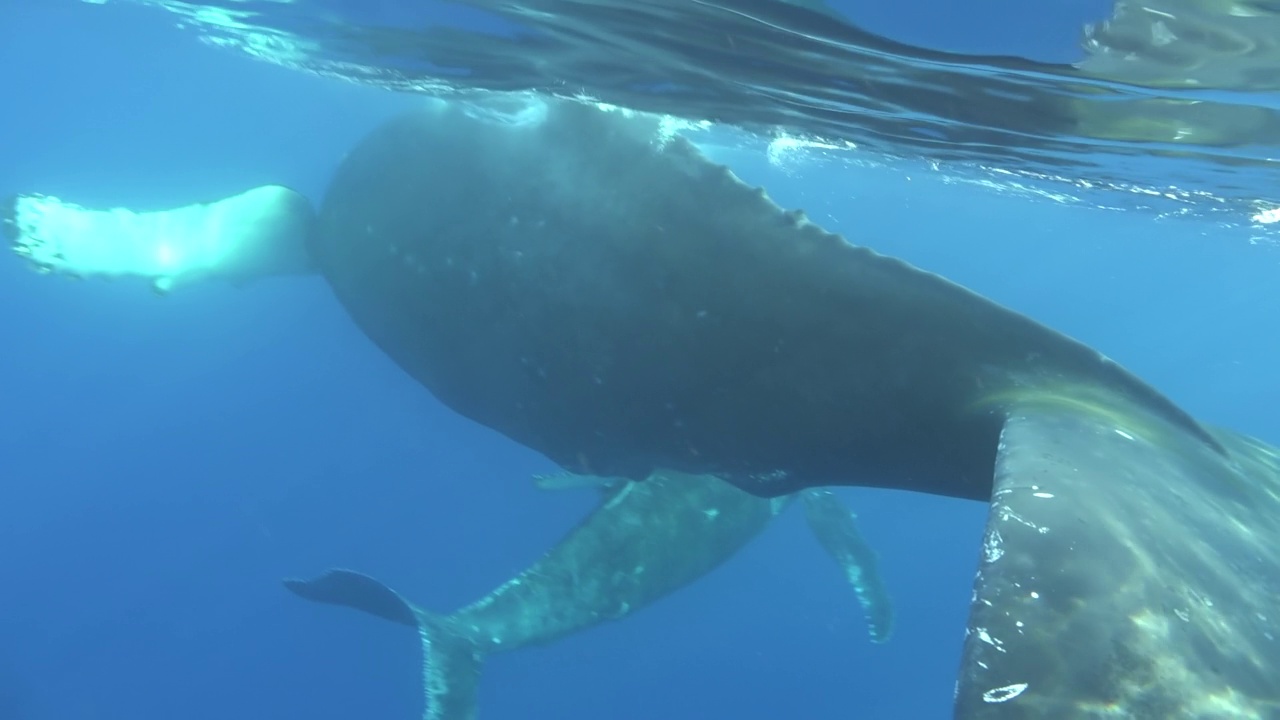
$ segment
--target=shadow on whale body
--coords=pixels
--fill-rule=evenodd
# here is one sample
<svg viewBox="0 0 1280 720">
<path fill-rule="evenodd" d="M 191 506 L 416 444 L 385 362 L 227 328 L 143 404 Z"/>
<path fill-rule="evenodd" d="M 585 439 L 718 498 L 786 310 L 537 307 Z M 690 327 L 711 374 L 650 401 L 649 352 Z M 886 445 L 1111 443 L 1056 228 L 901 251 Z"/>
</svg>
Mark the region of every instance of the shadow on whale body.
<svg viewBox="0 0 1280 720">
<path fill-rule="evenodd" d="M 987 501 L 991 503 L 956 696 L 957 718 L 1274 718 L 1280 714 L 1280 454 L 1270 445 L 1199 423 L 1155 390 L 1096 351 L 937 276 L 854 245 L 781 208 L 651 117 L 547 100 L 530 113 L 447 103 L 390 121 L 369 135 L 342 161 L 305 243 L 308 257 L 368 337 L 449 407 L 555 459 L 566 470 L 641 479 L 657 468 L 716 475 L 765 497 L 820 485 L 867 484 Z M 10 206 L 8 227 L 18 249 L 50 271 L 72 264 L 85 275 L 47 218 L 64 211 L 56 200 L 25 195 Z M 312 222 L 304 203 L 291 201 L 289 226 Z"/>
</svg>

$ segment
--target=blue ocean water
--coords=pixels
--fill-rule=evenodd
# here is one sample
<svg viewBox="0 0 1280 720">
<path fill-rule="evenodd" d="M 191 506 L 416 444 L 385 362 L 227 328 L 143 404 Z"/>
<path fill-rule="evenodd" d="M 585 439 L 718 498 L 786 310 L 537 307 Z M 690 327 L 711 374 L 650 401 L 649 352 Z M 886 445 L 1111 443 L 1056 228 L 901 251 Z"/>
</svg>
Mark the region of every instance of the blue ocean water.
<svg viewBox="0 0 1280 720">
<path fill-rule="evenodd" d="M 303 603 L 281 589 L 279 579 L 345 565 L 378 576 L 428 607 L 446 610 L 473 600 L 533 561 L 593 505 L 590 491 L 539 492 L 529 477 L 553 469 L 545 459 L 447 411 L 364 339 L 319 279 L 277 279 L 237 288 L 209 284 L 158 298 L 144 285 L 38 276 L 12 255 L 0 258 L 0 720 L 145 720 L 164 718 L 412 718 L 420 712 L 418 647 L 411 632 L 364 617 Z M 894 639 L 870 646 L 852 594 L 794 513 L 785 517 L 727 566 L 648 610 L 549 646 L 490 659 L 480 697 L 485 718 L 947 718 L 985 509 L 982 504 L 863 489 L 842 489 L 879 557 L 898 615 Z M 779 166 L 737 155 L 739 173 L 835 231 L 938 272 L 1098 347 L 1154 383 L 1199 417 L 1274 441 L 1280 437 L 1279 337 L 1275 332 L 1280 253 L 1243 228 L 1028 199 L 946 180 L 925 167 L 859 167 L 798 157 Z M 141 8 L 12 2 L 0 8 L 0 63 L 5 101 L 0 119 L 0 194 L 43 191 L 87 205 L 158 208 L 219 197 L 265 182 L 285 183 L 317 199 L 342 154 L 372 126 L 421 99 L 295 73 L 191 41 L 160 14 Z"/>
</svg>

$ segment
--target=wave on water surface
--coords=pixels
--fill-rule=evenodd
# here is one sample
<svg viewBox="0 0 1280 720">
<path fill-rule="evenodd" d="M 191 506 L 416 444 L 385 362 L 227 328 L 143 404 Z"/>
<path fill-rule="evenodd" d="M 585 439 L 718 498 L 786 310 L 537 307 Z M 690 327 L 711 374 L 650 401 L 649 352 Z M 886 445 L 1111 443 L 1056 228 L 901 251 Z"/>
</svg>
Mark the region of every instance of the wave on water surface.
<svg viewBox="0 0 1280 720">
<path fill-rule="evenodd" d="M 533 91 L 746 128 L 818 152 L 837 154 L 854 150 L 883 157 L 925 160 L 946 175 L 1007 190 L 1034 187 L 1040 196 L 1271 228 L 1280 220 L 1280 94 L 1280 3 L 1273 0 L 1120 0 L 1107 16 L 1079 28 L 1078 57 L 1066 64 L 1002 55 L 959 54 L 907 44 L 871 33 L 819 0 L 458 0 L 448 4 L 282 0 L 125 0 L 169 10 L 208 42 L 230 46 L 277 64 L 395 90 L 443 94 L 465 91 Z M 1099 189 L 1124 191 L 1104 198 L 1090 192 Z"/>
</svg>

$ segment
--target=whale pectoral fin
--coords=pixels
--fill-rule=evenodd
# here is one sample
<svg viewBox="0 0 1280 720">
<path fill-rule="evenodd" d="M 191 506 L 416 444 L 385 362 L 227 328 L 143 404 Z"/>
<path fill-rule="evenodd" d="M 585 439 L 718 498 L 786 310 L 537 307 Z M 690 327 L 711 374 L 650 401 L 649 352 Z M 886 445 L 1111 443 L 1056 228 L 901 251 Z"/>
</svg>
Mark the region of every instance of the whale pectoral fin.
<svg viewBox="0 0 1280 720">
<path fill-rule="evenodd" d="M 819 542 L 838 564 L 847 580 L 852 586 L 862 609 L 871 641 L 877 643 L 887 642 L 891 634 L 893 623 L 893 607 L 885 584 L 879 572 L 875 552 L 862 536 L 857 526 L 855 514 L 831 491 L 823 489 L 808 489 L 800 493 L 807 523 Z"/>
<path fill-rule="evenodd" d="M 317 222 L 310 202 L 295 190 L 269 184 L 215 202 L 154 211 L 136 211 L 124 208 L 90 209 L 50 196 L 34 194 L 16 195 L 0 202 L 0 231 L 9 241 L 13 250 L 40 271 L 80 277 L 139 277 L 150 281 L 154 289 L 163 294 L 178 285 L 216 278 L 240 284 L 267 276 L 303 274 L 315 272 L 307 247 Z"/>
<path fill-rule="evenodd" d="M 964 660 L 956 698 L 956 718 L 1081 718 L 1085 717 L 1280 718 L 1280 534 L 1280 464 L 1276 450 L 1229 432 L 1213 432 L 1226 454 L 1180 428 L 1153 425 L 1081 406 L 1026 405 L 1010 411 L 1001 435 L 992 501 L 964 649 Z"/>
<path fill-rule="evenodd" d="M 625 478 L 613 476 L 604 476 L 561 472 L 561 473 L 533 475 L 533 479 L 536 487 L 542 490 L 554 491 L 570 489 L 591 488 L 606 490 L 616 487 L 630 481 Z"/>
<path fill-rule="evenodd" d="M 395 591 L 373 578 L 350 570 L 332 569 L 311 580 L 286 579 L 284 586 L 298 596 L 311 601 L 356 609 L 396 623 L 416 627 L 420 636 L 423 658 L 424 720 L 473 720 L 476 716 L 476 697 L 484 656 L 478 647 L 467 638 L 457 633 L 447 619 L 419 609 Z"/>
</svg>

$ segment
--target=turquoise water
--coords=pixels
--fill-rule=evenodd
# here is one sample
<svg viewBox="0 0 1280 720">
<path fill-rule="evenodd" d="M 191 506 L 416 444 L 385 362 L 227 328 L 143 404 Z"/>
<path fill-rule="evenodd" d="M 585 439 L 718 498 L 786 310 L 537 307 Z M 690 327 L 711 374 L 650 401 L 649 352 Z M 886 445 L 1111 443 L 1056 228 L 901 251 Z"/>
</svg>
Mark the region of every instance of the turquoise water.
<svg viewBox="0 0 1280 720">
<path fill-rule="evenodd" d="M 411 718 L 420 712 L 417 642 L 404 629 L 304 604 L 280 589 L 279 578 L 344 565 L 377 575 L 429 607 L 446 610 L 471 601 L 531 562 L 593 504 L 590 491 L 537 491 L 530 476 L 553 469 L 546 460 L 450 413 L 401 373 L 360 334 L 318 278 L 275 279 L 240 288 L 212 284 L 157 298 L 144 283 L 39 277 L 15 257 L 0 257 L 0 578 L 0 719 Z M 1277 317 L 1280 259 L 1267 230 L 1240 214 L 1140 212 L 1107 194 L 1069 203 L 960 181 L 920 160 L 885 161 L 880 155 L 795 153 L 776 164 L 749 148 L 726 154 L 741 175 L 830 229 L 949 277 L 1106 351 L 1202 418 L 1274 441 L 1280 438 Z M 842 489 L 879 558 L 898 614 L 895 636 L 887 645 L 870 645 L 853 596 L 793 513 L 719 571 L 634 617 L 557 643 L 490 660 L 480 698 L 484 718 L 948 718 L 985 508 L 980 504 L 862 489 Z M 379 121 L 422 100 L 277 67 L 195 41 L 154 8 L 61 3 L 0 9 L 0 64 L 7 100 L 0 124 L 0 194 L 42 191 L 96 207 L 160 208 L 224 196 L 264 182 L 281 182 L 318 198 L 342 153 Z"/>
</svg>

